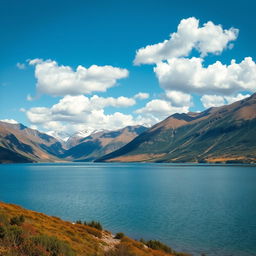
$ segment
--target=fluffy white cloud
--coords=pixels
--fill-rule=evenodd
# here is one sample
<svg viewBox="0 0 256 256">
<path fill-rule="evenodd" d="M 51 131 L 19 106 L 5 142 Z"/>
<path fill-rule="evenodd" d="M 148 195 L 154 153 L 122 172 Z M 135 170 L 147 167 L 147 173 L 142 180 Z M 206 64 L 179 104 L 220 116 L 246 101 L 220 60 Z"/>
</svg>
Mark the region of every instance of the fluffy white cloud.
<svg viewBox="0 0 256 256">
<path fill-rule="evenodd" d="M 111 97 L 105 98 L 95 95 L 90 98 L 83 95 L 73 96 L 68 95 L 61 99 L 60 99 L 58 103 L 53 105 L 51 108 L 39 107 L 30 108 L 26 113 L 29 120 L 32 124 L 41 125 L 45 130 L 52 131 L 65 132 L 71 134 L 71 133 L 90 128 L 93 129 L 117 129 L 129 125 L 133 125 L 137 124 L 132 115 L 126 115 L 119 112 L 116 112 L 112 114 L 104 114 L 104 108 L 109 106 L 118 107 L 128 107 L 135 104 L 135 100 L 132 98 L 123 97 L 123 96 L 116 98 Z"/>
<path fill-rule="evenodd" d="M 192 104 L 192 96 L 186 93 L 185 93 L 178 91 L 166 91 L 166 95 L 167 97 L 171 102 L 173 106 L 181 107 L 184 106 L 191 106 Z"/>
<path fill-rule="evenodd" d="M 226 96 L 224 97 L 227 103 L 230 104 L 234 102 L 239 101 L 246 98 L 250 96 L 250 94 L 245 94 L 245 95 L 240 93 L 235 96 Z"/>
<path fill-rule="evenodd" d="M 52 106 L 51 111 L 54 114 L 60 114 L 64 115 L 71 116 L 77 115 L 83 112 L 90 112 L 94 110 L 99 110 L 109 106 L 116 107 L 127 107 L 132 106 L 136 103 L 134 99 L 121 96 L 117 98 L 109 97 L 106 98 L 95 95 L 90 98 L 87 97 L 83 95 L 73 96 L 68 95 L 63 98 L 56 104 Z"/>
<path fill-rule="evenodd" d="M 224 105 L 225 101 L 224 97 L 216 95 L 205 95 L 201 97 L 201 101 L 203 105 L 205 108 L 216 107 Z"/>
<path fill-rule="evenodd" d="M 144 100 L 149 98 L 151 96 L 147 93 L 140 92 L 135 95 L 134 96 L 135 100 L 136 99 Z"/>
<path fill-rule="evenodd" d="M 96 96 L 98 95 L 94 95 L 90 100 L 94 108 L 102 108 L 110 106 L 115 107 L 128 107 L 132 106 L 136 104 L 136 101 L 132 98 L 128 98 L 123 96 L 117 97 L 119 98 L 107 97 L 107 98 Z"/>
<path fill-rule="evenodd" d="M 190 59 L 186 58 L 174 58 L 166 62 L 158 63 L 154 70 L 161 86 L 166 90 L 175 90 L 192 93 L 193 92 L 201 94 L 222 94 L 226 95 L 245 90 L 253 92 L 256 88 L 256 65 L 250 56 L 246 58 L 240 63 L 236 63 L 233 59 L 230 65 L 225 65 L 218 61 L 207 67 L 203 67 L 203 59 L 194 57 Z"/>
<path fill-rule="evenodd" d="M 142 124 L 148 126 L 160 121 L 172 114 L 178 112 L 188 112 L 189 108 L 189 103 L 190 95 L 175 93 L 169 96 L 175 98 L 175 97 L 183 96 L 187 105 L 181 106 L 172 105 L 171 101 L 162 100 L 156 99 L 149 102 L 142 108 L 135 111 L 135 115 L 125 114 L 119 112 L 115 112 L 112 114 L 106 114 L 103 109 L 109 106 L 118 107 L 128 107 L 135 104 L 135 100 L 132 98 L 127 98 L 122 96 L 117 98 L 109 97 L 105 98 L 95 95 L 91 97 L 87 97 L 83 95 L 74 96 L 68 95 L 59 100 L 60 101 L 49 108 L 43 107 L 33 107 L 26 112 L 28 119 L 32 125 L 37 125 L 37 127 L 42 127 L 49 134 L 61 133 L 65 135 L 74 133 L 83 130 L 98 130 L 102 129 L 111 130 L 119 129 L 128 125 L 135 125 Z M 176 98 L 176 103 L 181 104 L 181 99 Z"/>
<path fill-rule="evenodd" d="M 171 115 L 172 114 L 177 113 L 181 113 L 188 112 L 189 110 L 189 106 L 176 107 L 174 106 L 168 101 L 158 99 L 154 99 L 154 100 L 149 101 L 143 108 L 136 110 L 136 113 L 142 115 L 142 117 L 147 118 L 151 120 L 151 123 L 158 122 Z"/>
<path fill-rule="evenodd" d="M 51 110 L 49 108 L 43 107 L 35 107 L 30 109 L 26 112 L 26 113 L 29 120 L 32 124 L 40 124 L 49 122 L 51 119 Z"/>
<path fill-rule="evenodd" d="M 134 65 L 145 64 L 149 64 L 156 63 L 173 58 L 180 57 L 184 57 L 188 56 L 193 48 L 200 52 L 203 57 L 209 53 L 219 54 L 226 48 L 229 46 L 229 42 L 235 40 L 238 35 L 238 29 L 232 28 L 227 30 L 223 29 L 221 25 L 216 25 L 210 21 L 206 23 L 201 27 L 199 27 L 199 20 L 193 17 L 181 20 L 176 32 L 171 34 L 169 39 L 157 44 L 147 46 L 138 50 L 134 61 Z"/>
<path fill-rule="evenodd" d="M 0 121 L 12 124 L 18 124 L 18 122 L 16 120 L 12 119 L 4 119 L 0 120 Z"/>
<path fill-rule="evenodd" d="M 231 96 L 227 96 L 213 95 L 205 95 L 201 97 L 201 101 L 203 105 L 205 108 L 216 107 L 221 106 L 225 104 L 230 104 L 236 101 L 237 101 L 241 100 L 250 96 L 249 94 L 244 95 L 240 93 L 239 94 Z"/>
<path fill-rule="evenodd" d="M 118 79 L 124 78 L 128 76 L 128 70 L 110 66 L 101 66 L 93 65 L 88 68 L 86 68 L 80 65 L 74 70 L 68 66 L 58 65 L 57 61 L 49 60 L 44 61 L 40 59 L 29 60 L 29 65 L 35 65 L 35 76 L 37 80 L 37 89 L 39 93 L 44 94 L 48 94 L 54 96 L 74 95 L 85 94 L 98 91 L 101 92 L 105 92 L 108 88 L 113 87 L 116 83 Z"/>
</svg>

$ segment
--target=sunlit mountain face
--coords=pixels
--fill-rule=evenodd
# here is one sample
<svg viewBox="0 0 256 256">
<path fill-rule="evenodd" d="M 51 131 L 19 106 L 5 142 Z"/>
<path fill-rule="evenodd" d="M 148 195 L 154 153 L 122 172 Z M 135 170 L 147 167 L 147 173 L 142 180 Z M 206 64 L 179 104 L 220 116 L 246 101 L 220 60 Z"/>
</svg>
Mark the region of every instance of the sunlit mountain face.
<svg viewBox="0 0 256 256">
<path fill-rule="evenodd" d="M 174 114 L 151 128 L 120 149 L 101 158 L 97 161 L 137 162 L 139 161 L 160 162 L 186 162 L 203 163 L 207 162 L 218 163 L 256 163 L 256 140 L 255 136 L 256 120 L 256 93 L 250 97 L 232 104 L 219 107 L 214 107 L 200 113 Z"/>
</svg>

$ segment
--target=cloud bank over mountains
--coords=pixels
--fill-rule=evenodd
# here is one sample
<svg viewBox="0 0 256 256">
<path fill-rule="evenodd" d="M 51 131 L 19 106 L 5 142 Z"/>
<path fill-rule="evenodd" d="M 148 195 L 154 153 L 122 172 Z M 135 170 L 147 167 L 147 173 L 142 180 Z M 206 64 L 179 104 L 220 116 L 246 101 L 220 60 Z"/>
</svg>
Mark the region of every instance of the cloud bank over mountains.
<svg viewBox="0 0 256 256">
<path fill-rule="evenodd" d="M 178 90 L 183 92 L 187 92 L 200 94 L 211 94 L 228 95 L 242 91 L 251 91 L 255 90 L 256 78 L 256 64 L 249 56 L 239 63 L 234 60 L 231 61 L 230 65 L 225 65 L 218 61 L 206 67 L 203 66 L 203 59 L 194 57 L 192 58 L 175 58 L 171 59 L 166 62 L 159 63 L 154 69 L 154 71 L 158 79 L 160 86 L 165 90 Z"/>
<path fill-rule="evenodd" d="M 117 129 L 128 125 L 143 124 L 151 125 L 174 113 L 188 112 L 194 103 L 194 95 L 198 96 L 203 107 L 207 108 L 230 103 L 248 96 L 255 91 L 256 79 L 256 65 L 251 57 L 246 57 L 239 63 L 234 59 L 228 64 L 224 64 L 219 60 L 213 63 L 208 63 L 206 59 L 208 55 L 216 55 L 219 59 L 223 50 L 231 50 L 234 42 L 238 38 L 239 30 L 232 27 L 228 29 L 209 21 L 201 26 L 198 19 L 191 17 L 180 21 L 176 32 L 170 34 L 170 38 L 158 43 L 140 48 L 136 52 L 134 63 L 140 69 L 139 65 L 148 64 L 153 65 L 152 71 L 154 72 L 160 87 L 163 91 L 163 95 L 151 95 L 147 92 L 141 92 L 138 87 L 138 91 L 133 97 L 126 97 L 122 94 L 118 97 L 107 97 L 100 96 L 94 93 L 105 93 L 111 88 L 119 85 L 124 78 L 128 79 L 129 73 L 128 69 L 107 65 L 103 66 L 93 65 L 86 67 L 80 65 L 75 69 L 69 66 L 60 65 L 54 60 L 33 59 L 27 62 L 35 68 L 36 88 L 36 97 L 28 96 L 28 100 L 34 100 L 44 94 L 58 98 L 58 102 L 50 107 L 38 106 L 26 110 L 27 117 L 33 127 L 38 126 L 48 131 L 75 132 L 88 128 L 97 129 Z M 19 63 L 18 68 L 22 69 L 24 65 Z M 126 109 L 124 114 L 122 109 Z"/>
</svg>

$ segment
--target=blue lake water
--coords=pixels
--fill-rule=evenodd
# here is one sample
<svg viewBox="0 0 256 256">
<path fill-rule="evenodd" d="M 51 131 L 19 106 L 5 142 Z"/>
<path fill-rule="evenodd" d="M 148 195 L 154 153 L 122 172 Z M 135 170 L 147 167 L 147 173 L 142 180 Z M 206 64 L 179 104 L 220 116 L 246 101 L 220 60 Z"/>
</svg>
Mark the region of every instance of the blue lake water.
<svg viewBox="0 0 256 256">
<path fill-rule="evenodd" d="M 123 232 L 134 238 L 156 239 L 166 243 L 175 249 L 192 253 L 197 256 L 203 253 L 208 255 L 235 256 L 249 256 L 256 255 L 256 167 L 242 166 L 225 166 L 154 164 L 131 164 L 77 163 L 69 164 L 18 164 L 0 165 L 0 200 L 21 205 L 26 208 L 71 220 L 99 220 L 105 228 L 113 232 Z"/>
</svg>

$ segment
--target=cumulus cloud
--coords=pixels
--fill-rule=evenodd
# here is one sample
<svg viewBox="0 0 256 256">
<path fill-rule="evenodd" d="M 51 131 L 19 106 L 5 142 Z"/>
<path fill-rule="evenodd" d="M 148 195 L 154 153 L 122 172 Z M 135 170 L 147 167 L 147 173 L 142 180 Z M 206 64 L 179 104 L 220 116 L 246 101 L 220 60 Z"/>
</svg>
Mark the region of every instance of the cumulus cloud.
<svg viewBox="0 0 256 256">
<path fill-rule="evenodd" d="M 177 113 L 181 113 L 188 112 L 189 110 L 189 106 L 186 106 L 176 107 L 171 104 L 171 102 L 164 100 L 159 99 L 155 99 L 150 101 L 145 105 L 146 106 L 135 111 L 136 113 L 141 115 L 145 118 L 147 118 L 151 120 L 150 123 L 158 122 L 171 115 L 172 114 Z"/>
<path fill-rule="evenodd" d="M 205 56 L 209 53 L 216 54 L 220 54 L 225 48 L 229 47 L 229 43 L 237 38 L 239 30 L 234 28 L 227 29 L 223 29 L 221 25 L 215 25 L 213 22 L 209 21 L 201 27 L 199 25 L 199 20 L 193 17 L 185 19 L 181 19 L 179 26 L 178 24 L 177 32 L 170 34 L 170 39 L 166 40 L 158 44 L 150 45 L 140 49 L 136 52 L 136 56 L 134 62 L 135 65 L 144 64 L 148 64 L 157 63 L 166 60 L 174 58 L 190 56 L 189 55 L 194 48 L 201 54 L 201 56 Z"/>
<path fill-rule="evenodd" d="M 149 98 L 150 97 L 149 93 L 146 93 L 140 92 L 135 95 L 134 96 L 135 100 L 136 99 L 144 100 Z"/>
<path fill-rule="evenodd" d="M 167 89 L 166 94 L 167 98 L 170 100 L 173 106 L 181 107 L 182 106 L 191 106 L 192 104 L 192 96 L 189 94 L 178 91 L 168 91 Z"/>
<path fill-rule="evenodd" d="M 222 94 L 227 95 L 246 90 L 251 92 L 255 91 L 256 77 L 256 65 L 251 57 L 244 58 L 244 60 L 237 64 L 235 60 L 232 60 L 230 65 L 225 65 L 218 61 L 206 67 L 203 66 L 203 59 L 194 57 L 190 59 L 186 58 L 174 58 L 166 62 L 158 63 L 154 70 L 161 86 L 166 90 L 176 90 L 186 92 L 202 94 Z"/>
<path fill-rule="evenodd" d="M 93 65 L 88 68 L 86 68 L 80 65 L 74 70 L 69 66 L 58 65 L 57 61 L 50 60 L 32 59 L 34 60 L 29 60 L 29 64 L 35 66 L 35 76 L 37 80 L 37 89 L 39 94 L 48 94 L 54 96 L 76 95 L 83 94 L 88 94 L 92 92 L 105 92 L 107 89 L 116 85 L 118 79 L 124 78 L 128 76 L 128 70 L 110 66 L 101 66 Z"/>
<path fill-rule="evenodd" d="M 216 95 L 205 95 L 201 97 L 201 101 L 203 105 L 205 108 L 216 107 L 224 105 L 225 101 L 224 97 Z"/>
<path fill-rule="evenodd" d="M 231 96 L 210 95 L 204 95 L 201 97 L 201 101 L 203 105 L 205 108 L 216 107 L 221 106 L 225 104 L 230 104 L 237 101 L 241 100 L 250 96 L 249 94 L 243 94 L 239 93 L 239 94 Z"/>
<path fill-rule="evenodd" d="M 250 97 L 250 94 L 242 94 L 240 93 L 234 96 L 225 96 L 225 99 L 228 104 L 230 104 L 234 102 L 242 100 L 248 97 Z"/>
<path fill-rule="evenodd" d="M 105 97 L 100 97 L 96 95 L 94 95 L 94 96 L 90 98 L 91 103 L 94 107 L 95 108 L 99 107 L 102 108 L 110 106 L 115 107 L 128 107 L 132 106 L 136 104 L 136 102 L 133 98 L 129 98 L 127 97 L 121 96 L 117 98 L 109 97 L 103 98 Z"/>
<path fill-rule="evenodd" d="M 123 96 L 117 98 L 109 97 L 105 98 L 95 95 L 89 98 L 83 95 L 74 96 L 68 95 L 61 99 L 60 99 L 58 103 L 49 108 L 41 107 L 36 107 L 29 109 L 26 113 L 30 122 L 35 125 L 42 125 L 47 130 L 61 131 L 70 133 L 89 128 L 96 129 L 117 129 L 129 125 L 134 125 L 136 123 L 132 115 L 126 115 L 119 112 L 116 112 L 112 114 L 105 114 L 104 108 L 109 106 L 118 107 L 128 107 L 135 104 L 135 100 L 132 98 L 123 97 Z"/>
<path fill-rule="evenodd" d="M 156 44 L 150 45 L 140 49 L 136 53 L 134 65 L 145 64 L 155 64 L 154 71 L 161 87 L 165 90 L 165 104 L 160 99 L 163 108 L 168 110 L 168 103 L 173 107 L 188 107 L 193 105 L 192 93 L 202 96 L 201 101 L 204 107 L 221 106 L 219 105 L 228 104 L 241 99 L 246 96 L 245 92 L 256 92 L 256 64 L 251 57 L 247 57 L 239 63 L 233 60 L 227 65 L 219 61 L 209 65 L 204 65 L 204 57 L 208 54 L 221 54 L 224 49 L 233 47 L 232 41 L 236 40 L 238 35 L 239 30 L 235 28 L 224 29 L 221 25 L 217 25 L 210 21 L 200 26 L 198 19 L 193 17 L 181 20 L 177 28 L 177 32 L 170 34 L 170 39 L 164 41 Z M 146 112 L 149 111 L 154 112 L 151 107 L 152 101 L 142 110 Z M 201 57 L 195 57 L 189 56 L 197 51 Z"/>
<path fill-rule="evenodd" d="M 26 69 L 26 65 L 23 63 L 19 63 L 19 61 L 16 65 L 18 69 L 22 70 Z"/>
<path fill-rule="evenodd" d="M 83 95 L 73 96 L 67 95 L 58 102 L 57 104 L 53 105 L 51 109 L 52 113 L 56 114 L 62 114 L 70 116 L 79 114 L 83 112 L 89 112 L 95 110 L 103 109 L 103 108 L 111 106 L 114 107 L 127 107 L 132 106 L 136 103 L 134 99 L 121 96 L 117 98 L 109 97 L 106 98 L 95 95 L 90 98 L 87 97 Z"/>
</svg>

